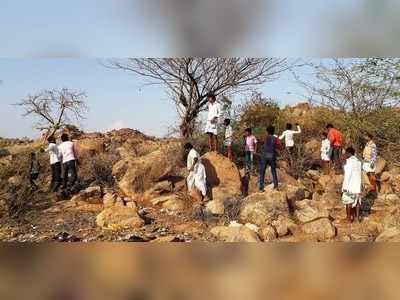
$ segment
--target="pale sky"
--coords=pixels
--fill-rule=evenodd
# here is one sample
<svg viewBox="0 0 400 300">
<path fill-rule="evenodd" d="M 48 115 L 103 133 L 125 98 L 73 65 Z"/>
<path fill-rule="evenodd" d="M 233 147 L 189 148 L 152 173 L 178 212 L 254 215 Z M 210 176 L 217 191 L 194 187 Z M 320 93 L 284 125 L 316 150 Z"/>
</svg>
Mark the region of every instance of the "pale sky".
<svg viewBox="0 0 400 300">
<path fill-rule="evenodd" d="M 115 128 L 129 127 L 140 130 L 147 134 L 158 136 L 162 136 L 166 134 L 170 125 L 174 125 L 177 121 L 177 117 L 175 107 L 166 94 L 163 86 L 157 85 L 145 85 L 142 77 L 125 72 L 106 68 L 100 59 L 76 58 L 74 59 L 0 59 L 0 77 L 2 81 L 0 88 L 0 108 L 1 112 L 0 127 L 0 136 L 7 137 L 34 137 L 39 134 L 32 126 L 33 118 L 23 118 L 21 108 L 13 105 L 28 95 L 37 93 L 43 89 L 60 88 L 64 87 L 86 91 L 88 96 L 87 101 L 90 111 L 82 124 L 84 131 L 103 131 Z M 282 75 L 279 80 L 264 85 L 259 88 L 265 95 L 274 98 L 282 105 L 294 103 L 305 100 L 299 95 L 302 91 L 297 85 L 289 72 Z M 239 95 L 235 100 L 236 104 L 246 99 Z"/>
</svg>

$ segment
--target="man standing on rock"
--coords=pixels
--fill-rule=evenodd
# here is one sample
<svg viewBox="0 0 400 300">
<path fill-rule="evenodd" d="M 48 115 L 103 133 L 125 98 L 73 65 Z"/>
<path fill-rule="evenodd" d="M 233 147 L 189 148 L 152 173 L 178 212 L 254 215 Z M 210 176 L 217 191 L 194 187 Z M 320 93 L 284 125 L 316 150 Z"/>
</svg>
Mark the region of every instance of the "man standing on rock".
<svg viewBox="0 0 400 300">
<path fill-rule="evenodd" d="M 194 148 L 192 144 L 188 143 L 184 147 L 185 151 L 189 151 L 187 159 L 187 168 L 189 172 L 187 179 L 187 183 L 189 194 L 196 189 L 201 193 L 202 202 L 206 197 L 207 192 L 206 181 L 206 173 L 205 168 L 201 161 L 201 158 L 198 152 Z"/>
<path fill-rule="evenodd" d="M 221 115 L 221 109 L 220 105 L 216 102 L 216 96 L 213 94 L 209 94 L 208 97 L 208 115 L 206 127 L 205 132 L 208 136 L 209 151 L 213 151 L 217 152 L 218 146 L 218 140 L 217 136 L 218 132 L 218 125 Z"/>
<path fill-rule="evenodd" d="M 50 160 L 50 164 L 51 168 L 52 178 L 50 186 L 50 191 L 53 192 L 57 192 L 59 188 L 61 185 L 61 171 L 62 173 L 60 156 L 58 147 L 57 147 L 55 138 L 52 134 L 47 140 L 49 144 L 47 148 L 44 150 L 49 154 Z"/>
<path fill-rule="evenodd" d="M 342 190 L 342 201 L 346 208 L 346 213 L 348 222 L 353 222 L 355 217 L 360 223 L 361 221 L 360 215 L 361 205 L 362 179 L 362 162 L 355 156 L 355 152 L 354 148 L 350 147 L 346 149 L 346 162 L 344 168 L 344 178 Z"/>
<path fill-rule="evenodd" d="M 370 191 L 370 192 L 375 193 L 377 192 L 377 180 L 375 174 L 375 165 L 378 158 L 377 147 L 373 140 L 373 135 L 369 134 L 365 136 L 366 145 L 363 152 L 363 169 L 367 174 L 370 183 L 372 187 Z"/>
<path fill-rule="evenodd" d="M 332 148 L 332 161 L 336 172 L 338 172 L 342 170 L 341 154 L 343 145 L 343 136 L 341 132 L 335 128 L 332 124 L 328 124 L 326 127 L 328 131 L 328 139 L 330 140 Z"/>
<path fill-rule="evenodd" d="M 69 140 L 69 135 L 64 133 L 61 137 L 62 142 L 59 146 L 60 155 L 62 159 L 63 175 L 63 190 L 67 192 L 68 186 L 72 187 L 75 183 L 77 179 L 77 166 L 78 162 L 77 157 L 77 153 L 75 148 L 75 144 Z M 68 176 L 71 175 L 71 178 Z M 70 178 L 70 183 L 69 181 Z"/>
<path fill-rule="evenodd" d="M 267 128 L 267 134 L 265 138 L 263 151 L 261 155 L 260 169 L 259 180 L 259 188 L 261 192 L 264 192 L 265 184 L 265 176 L 266 168 L 270 165 L 272 176 L 274 189 L 278 189 L 278 179 L 276 167 L 277 167 L 277 152 L 282 146 L 279 138 L 275 137 L 275 129 L 272 125 Z"/>
</svg>

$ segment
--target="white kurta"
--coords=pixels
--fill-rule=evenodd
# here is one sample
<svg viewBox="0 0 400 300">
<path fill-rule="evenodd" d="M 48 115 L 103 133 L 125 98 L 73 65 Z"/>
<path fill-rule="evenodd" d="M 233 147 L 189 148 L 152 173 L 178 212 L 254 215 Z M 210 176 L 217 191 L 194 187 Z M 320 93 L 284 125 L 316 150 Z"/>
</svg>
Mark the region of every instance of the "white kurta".
<svg viewBox="0 0 400 300">
<path fill-rule="evenodd" d="M 205 168 L 201 161 L 201 158 L 199 154 L 196 150 L 192 149 L 191 149 L 188 155 L 187 162 L 187 168 L 190 172 L 187 178 L 187 183 L 189 192 L 190 191 L 194 189 L 192 188 L 196 188 L 203 194 L 201 195 L 206 196 L 207 191 L 206 184 L 206 173 Z M 197 162 L 195 165 L 195 160 L 197 157 Z M 191 170 L 193 166 L 194 165 L 193 171 L 190 171 Z"/>
<path fill-rule="evenodd" d="M 362 182 L 362 163 L 359 159 L 353 156 L 348 158 L 344 167 L 344 178 L 342 190 L 343 192 L 342 200 L 345 205 L 350 204 L 354 206 L 361 202 Z"/>
<path fill-rule="evenodd" d="M 208 114 L 206 126 L 205 133 L 211 133 L 215 135 L 219 134 L 218 133 L 218 123 L 221 116 L 221 109 L 220 105 L 216 102 L 212 103 L 208 103 Z"/>
<path fill-rule="evenodd" d="M 224 145 L 228 147 L 228 146 L 232 146 L 233 140 L 233 130 L 231 126 L 232 125 L 228 125 L 225 130 L 225 136 Z"/>
<path fill-rule="evenodd" d="M 293 147 L 295 144 L 294 140 L 294 136 L 295 134 L 299 134 L 301 133 L 301 129 L 300 126 L 297 126 L 297 131 L 295 130 L 287 130 L 282 133 L 282 134 L 279 138 L 280 140 L 284 140 L 285 142 L 285 146 L 288 147 Z"/>
</svg>

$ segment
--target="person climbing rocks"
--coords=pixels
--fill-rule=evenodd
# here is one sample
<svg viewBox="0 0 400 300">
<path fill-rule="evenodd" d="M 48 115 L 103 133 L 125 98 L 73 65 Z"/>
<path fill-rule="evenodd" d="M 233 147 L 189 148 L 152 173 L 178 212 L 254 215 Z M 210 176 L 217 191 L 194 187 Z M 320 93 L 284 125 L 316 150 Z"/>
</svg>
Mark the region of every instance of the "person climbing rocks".
<svg viewBox="0 0 400 300">
<path fill-rule="evenodd" d="M 48 144 L 47 149 L 43 150 L 49 154 L 51 171 L 52 177 L 50 187 L 50 191 L 53 192 L 57 192 L 60 187 L 62 183 L 61 176 L 62 171 L 60 155 L 58 147 L 54 135 L 51 136 L 47 138 Z"/>
<path fill-rule="evenodd" d="M 218 148 L 218 126 L 221 115 L 221 109 L 220 105 L 216 100 L 216 96 L 213 94 L 209 94 L 208 97 L 208 114 L 205 132 L 208 136 L 208 140 L 209 150 L 211 153 L 212 151 L 217 152 Z"/>
<path fill-rule="evenodd" d="M 278 188 L 278 182 L 277 169 L 276 171 L 277 165 L 277 159 L 278 151 L 282 149 L 282 145 L 280 139 L 274 135 L 275 133 L 275 129 L 273 126 L 269 126 L 266 131 L 268 131 L 264 140 L 264 148 L 261 154 L 260 170 L 259 179 L 259 188 L 260 192 L 264 192 L 265 184 L 265 173 L 268 166 L 270 166 L 272 175 L 273 187 L 276 191 Z"/>
<path fill-rule="evenodd" d="M 328 131 L 328 138 L 330 141 L 332 149 L 332 155 L 331 160 L 333 164 L 334 168 L 337 173 L 341 171 L 342 171 L 342 163 L 341 158 L 343 143 L 343 137 L 342 133 L 331 124 L 329 124 L 325 127 Z"/>
<path fill-rule="evenodd" d="M 63 183 L 62 187 L 64 191 L 67 191 L 69 187 L 73 187 L 77 180 L 77 165 L 79 164 L 78 159 L 77 153 L 75 145 L 69 138 L 68 134 L 64 133 L 61 137 L 62 142 L 59 146 L 59 152 L 62 160 L 63 176 Z"/>
<path fill-rule="evenodd" d="M 346 161 L 344 168 L 344 177 L 342 189 L 342 201 L 346 208 L 347 221 L 352 222 L 356 219 L 361 222 L 360 212 L 361 210 L 362 176 L 362 162 L 356 157 L 354 148 L 351 147 L 347 148 L 345 153 Z"/>
<path fill-rule="evenodd" d="M 331 167 L 331 151 L 332 149 L 330 140 L 328 138 L 328 134 L 325 132 L 322 133 L 321 153 L 321 160 L 323 173 L 326 175 L 329 175 Z"/>
<path fill-rule="evenodd" d="M 227 118 L 224 120 L 225 130 L 225 135 L 224 146 L 226 147 L 227 151 L 227 155 L 228 159 L 232 161 L 233 159 L 232 151 L 233 139 L 233 130 L 231 124 L 231 120 Z"/>
<path fill-rule="evenodd" d="M 252 134 L 252 129 L 250 128 L 246 128 L 244 134 L 244 155 L 245 169 L 245 173 L 247 176 L 253 173 L 254 171 L 254 156 L 257 152 L 257 141 L 256 137 Z"/>
<path fill-rule="evenodd" d="M 206 173 L 205 168 L 201 161 L 201 158 L 198 152 L 196 151 L 191 143 L 186 143 L 184 146 L 185 151 L 188 151 L 187 162 L 187 169 L 189 172 L 187 179 L 187 185 L 189 193 L 200 191 L 202 203 L 207 197 Z"/>
<path fill-rule="evenodd" d="M 370 192 L 375 193 L 377 192 L 377 181 L 375 173 L 375 166 L 378 159 L 378 154 L 377 147 L 373 139 L 373 135 L 371 134 L 367 134 L 364 138 L 366 143 L 365 147 L 363 151 L 363 169 L 367 174 L 371 187 L 372 185 Z"/>
<path fill-rule="evenodd" d="M 37 156 L 35 152 L 32 152 L 30 155 L 30 168 L 29 175 L 30 185 L 32 190 L 37 190 L 38 188 L 38 187 L 35 181 L 39 178 L 40 169 L 41 167 L 38 160 Z"/>
<path fill-rule="evenodd" d="M 296 123 L 297 130 L 293 130 L 293 125 L 289 123 L 287 124 L 286 125 L 286 129 L 279 138 L 282 141 L 284 141 L 286 149 L 290 155 L 293 155 L 295 151 L 295 146 L 294 135 L 299 134 L 302 132 L 300 127 L 299 124 Z"/>
</svg>

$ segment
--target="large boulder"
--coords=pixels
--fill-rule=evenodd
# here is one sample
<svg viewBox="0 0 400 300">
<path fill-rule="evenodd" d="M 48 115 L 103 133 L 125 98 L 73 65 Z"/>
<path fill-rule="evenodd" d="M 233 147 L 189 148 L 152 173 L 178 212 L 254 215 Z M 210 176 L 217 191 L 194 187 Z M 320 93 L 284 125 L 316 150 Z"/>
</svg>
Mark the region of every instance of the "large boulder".
<svg viewBox="0 0 400 300">
<path fill-rule="evenodd" d="M 375 242 L 400 242 L 400 229 L 393 227 L 392 227 L 383 231 L 375 240 Z"/>
<path fill-rule="evenodd" d="M 110 208 L 116 206 L 124 206 L 124 202 L 123 199 L 116 194 L 114 193 L 106 193 L 103 197 L 103 202 L 104 208 Z"/>
<path fill-rule="evenodd" d="M 85 138 L 77 140 L 76 143 L 78 153 L 81 154 L 87 153 L 94 154 L 92 153 L 98 154 L 103 153 L 105 150 L 105 139 L 100 137 L 92 137 L 88 138 Z"/>
<path fill-rule="evenodd" d="M 382 158 L 379 158 L 377 162 L 376 161 L 375 170 L 375 174 L 377 175 L 381 175 L 386 168 L 387 164 L 386 160 Z"/>
<path fill-rule="evenodd" d="M 301 229 L 305 233 L 315 237 L 316 238 L 320 241 L 324 241 L 332 239 L 336 236 L 336 229 L 328 218 L 322 218 L 302 225 Z"/>
<path fill-rule="evenodd" d="M 315 220 L 321 218 L 328 218 L 329 216 L 329 212 L 327 208 L 320 202 L 318 202 L 310 200 L 302 200 L 304 201 L 299 201 L 295 203 L 295 210 L 294 215 L 298 221 L 304 224 Z"/>
<path fill-rule="evenodd" d="M 394 192 L 400 194 L 400 175 L 395 175 L 394 177 L 393 175 L 392 181 L 392 185 Z"/>
<path fill-rule="evenodd" d="M 226 242 L 260 242 L 260 240 L 257 234 L 257 233 L 250 229 L 246 226 L 217 226 L 211 229 L 210 231 L 218 240 Z"/>
<path fill-rule="evenodd" d="M 138 214 L 137 207 L 115 206 L 113 207 L 104 209 L 96 218 L 96 223 L 99 227 L 106 228 L 118 227 L 125 228 L 130 228 L 134 229 L 142 227 L 144 225 L 144 221 Z"/>
<path fill-rule="evenodd" d="M 249 196 L 243 200 L 243 204 L 239 214 L 240 220 L 258 225 L 264 227 L 262 226 L 270 225 L 272 221 L 277 220 L 279 216 L 290 217 L 290 209 L 289 207 L 286 193 L 278 191 L 269 191 L 271 192 L 260 193 L 256 193 Z"/>
<path fill-rule="evenodd" d="M 313 139 L 309 141 L 304 145 L 305 154 L 306 153 L 311 156 L 313 160 L 320 160 L 320 155 L 321 143 L 319 140 Z"/>
<path fill-rule="evenodd" d="M 294 223 L 290 218 L 280 215 L 276 220 L 272 221 L 272 226 L 274 227 L 278 237 L 283 237 L 289 234 L 295 233 L 297 230 L 298 225 Z"/>
<path fill-rule="evenodd" d="M 93 204 L 99 204 L 103 203 L 103 192 L 101 187 L 99 186 L 92 186 L 92 187 L 85 188 L 87 189 L 81 191 L 71 199 L 71 201 L 80 202 L 82 201 L 85 202 Z"/>
<path fill-rule="evenodd" d="M 332 193 L 336 192 L 340 190 L 343 182 L 343 175 L 332 175 L 334 176 L 328 175 L 323 175 L 319 178 L 318 183 L 322 188 L 322 191 Z"/>
<path fill-rule="evenodd" d="M 400 207 L 398 204 L 397 206 L 391 207 L 388 208 L 385 215 L 381 221 L 381 226 L 384 228 L 382 229 L 394 228 L 392 227 L 400 229 Z"/>
<path fill-rule="evenodd" d="M 390 172 L 386 171 L 382 173 L 380 177 L 380 181 L 383 182 L 387 182 L 391 180 L 392 176 L 392 174 Z"/>
<path fill-rule="evenodd" d="M 214 152 L 209 152 L 202 157 L 202 161 L 204 165 L 206 170 L 207 180 L 207 186 L 211 193 L 211 197 L 214 198 L 214 188 L 223 189 L 225 195 L 230 196 L 241 195 L 241 177 L 239 171 L 234 163 L 227 158 L 221 155 Z"/>
<path fill-rule="evenodd" d="M 178 154 L 180 143 L 174 143 L 176 144 L 167 145 L 144 156 L 136 157 L 128 157 L 115 164 L 113 168 L 113 175 L 117 178 L 118 186 L 125 195 L 137 200 L 145 200 L 145 193 L 152 188 L 158 183 L 176 175 L 178 171 L 181 160 Z"/>
<path fill-rule="evenodd" d="M 216 199 L 211 201 L 210 201 L 206 204 L 205 211 L 207 214 L 214 215 L 223 215 L 225 211 L 225 207 L 224 202 L 218 199 Z"/>
<path fill-rule="evenodd" d="M 172 195 L 162 196 L 155 198 L 149 201 L 155 206 L 160 206 L 165 209 L 167 209 L 171 211 L 183 211 L 185 208 L 185 201 L 180 198 L 179 195 L 173 194 Z"/>
<path fill-rule="evenodd" d="M 261 239 L 265 242 L 269 242 L 273 241 L 277 239 L 277 233 L 274 227 L 272 226 L 267 226 L 262 228 L 261 228 L 258 233 Z"/>
<path fill-rule="evenodd" d="M 256 176 L 251 175 L 249 180 L 247 177 L 243 177 L 242 182 L 246 187 L 246 192 L 248 192 L 244 194 L 250 195 L 259 192 L 259 179 L 258 175 Z M 285 185 L 295 186 L 299 185 L 299 182 L 293 177 L 286 173 L 287 172 L 283 169 L 277 169 L 278 181 L 278 182 L 280 186 Z M 270 170 L 269 167 L 266 171 L 265 178 L 265 184 L 267 190 L 269 188 L 267 187 L 272 187 L 272 175 Z M 242 173 L 244 174 L 244 170 Z"/>
</svg>

